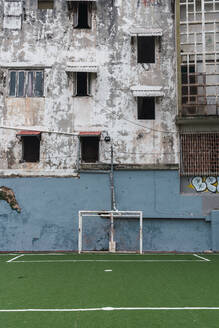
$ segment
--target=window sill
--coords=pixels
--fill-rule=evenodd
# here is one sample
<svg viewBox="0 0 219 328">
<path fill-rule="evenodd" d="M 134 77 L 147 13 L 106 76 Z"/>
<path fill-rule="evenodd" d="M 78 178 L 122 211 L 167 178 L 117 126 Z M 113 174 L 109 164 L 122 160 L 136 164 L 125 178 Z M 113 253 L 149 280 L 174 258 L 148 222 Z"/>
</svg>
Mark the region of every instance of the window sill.
<svg viewBox="0 0 219 328">
<path fill-rule="evenodd" d="M 92 95 L 80 96 L 78 95 L 72 95 L 73 98 L 91 98 L 94 96 Z"/>
</svg>

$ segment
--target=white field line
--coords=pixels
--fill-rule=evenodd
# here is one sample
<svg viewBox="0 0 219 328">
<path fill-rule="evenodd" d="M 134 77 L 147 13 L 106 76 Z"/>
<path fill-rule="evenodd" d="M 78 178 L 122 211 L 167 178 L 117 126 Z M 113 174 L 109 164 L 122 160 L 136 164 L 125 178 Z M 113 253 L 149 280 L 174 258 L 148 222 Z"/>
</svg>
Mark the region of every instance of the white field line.
<svg viewBox="0 0 219 328">
<path fill-rule="evenodd" d="M 0 309 L 0 312 L 79 312 L 98 311 L 178 311 L 182 310 L 181 311 L 206 310 L 219 310 L 219 307 L 103 307 L 99 308 L 78 308 L 58 309 Z"/>
<path fill-rule="evenodd" d="M 24 254 L 20 254 L 22 255 L 19 255 L 15 257 L 14 257 L 11 259 L 6 262 L 9 263 L 10 263 L 14 261 L 18 258 L 22 257 Z"/>
<path fill-rule="evenodd" d="M 123 262 L 129 263 L 136 262 L 175 262 L 206 262 L 206 260 L 200 260 L 196 259 L 198 260 L 31 260 L 23 261 L 21 260 L 15 261 L 12 263 L 48 263 L 67 262 L 116 262 L 120 263 Z M 11 260 L 10 262 L 12 262 Z"/>
<path fill-rule="evenodd" d="M 25 253 L 22 255 L 27 256 L 65 256 L 70 255 L 75 256 L 73 255 L 68 253 L 64 254 L 66 253 L 41 253 L 43 254 L 39 253 Z"/>
<path fill-rule="evenodd" d="M 85 253 L 81 252 L 83 253 L 79 255 L 78 253 L 24 253 L 21 255 L 28 256 L 79 256 L 77 257 L 82 256 L 110 256 L 114 257 L 127 256 L 141 257 L 150 256 L 192 256 L 195 254 L 191 253 L 166 253 L 153 253 L 139 254 L 129 253 L 131 254 L 125 253 L 118 253 L 114 255 L 113 254 L 103 253 L 105 254 L 97 253 Z M 0 256 L 12 256 L 19 255 L 18 253 L 2 253 Z M 211 255 L 219 255 L 219 253 L 214 253 L 216 254 L 207 254 L 208 256 Z"/>
<path fill-rule="evenodd" d="M 207 259 L 206 258 L 196 254 L 193 254 L 194 256 L 205 261 L 210 262 L 210 261 L 211 260 Z"/>
</svg>

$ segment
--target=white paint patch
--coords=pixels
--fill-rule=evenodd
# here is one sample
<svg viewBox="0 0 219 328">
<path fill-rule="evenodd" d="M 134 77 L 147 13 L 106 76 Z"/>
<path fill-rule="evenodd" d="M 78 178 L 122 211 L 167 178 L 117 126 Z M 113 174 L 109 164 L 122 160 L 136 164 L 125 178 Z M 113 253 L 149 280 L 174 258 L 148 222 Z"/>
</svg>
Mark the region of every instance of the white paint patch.
<svg viewBox="0 0 219 328">
<path fill-rule="evenodd" d="M 111 269 L 108 269 L 104 270 L 104 272 L 112 272 L 112 270 Z"/>
<path fill-rule="evenodd" d="M 0 312 L 80 312 L 99 311 L 191 311 L 214 310 L 219 310 L 219 307 L 102 307 L 100 308 L 83 308 L 55 309 L 0 309 Z"/>
<path fill-rule="evenodd" d="M 24 254 L 20 254 L 22 255 L 19 255 L 15 257 L 14 257 L 11 259 L 6 262 L 9 263 L 15 261 L 16 259 L 21 257 L 25 255 Z"/>
<path fill-rule="evenodd" d="M 205 261 L 210 262 L 210 260 L 203 257 L 199 255 L 195 254 L 193 254 L 194 256 Z"/>
</svg>

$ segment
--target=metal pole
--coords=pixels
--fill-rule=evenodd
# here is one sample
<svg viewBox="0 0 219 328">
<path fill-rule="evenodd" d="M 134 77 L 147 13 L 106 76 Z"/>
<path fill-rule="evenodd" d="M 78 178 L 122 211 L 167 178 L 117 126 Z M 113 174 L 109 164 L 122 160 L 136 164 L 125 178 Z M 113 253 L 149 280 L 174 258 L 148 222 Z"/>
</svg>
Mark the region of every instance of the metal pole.
<svg viewBox="0 0 219 328">
<path fill-rule="evenodd" d="M 140 254 L 144 253 L 143 252 L 143 240 L 142 236 L 143 232 L 143 220 L 142 211 L 140 214 Z"/>
<path fill-rule="evenodd" d="M 110 236 L 109 251 L 110 252 L 114 253 L 115 251 L 114 233 L 114 221 L 113 214 L 111 211 L 110 216 Z"/>
<path fill-rule="evenodd" d="M 79 219 L 78 234 L 78 253 L 80 254 L 82 250 L 82 215 L 79 210 Z"/>
<path fill-rule="evenodd" d="M 116 211 L 116 206 L 115 195 L 114 182 L 114 178 L 113 161 L 114 161 L 113 158 L 113 144 L 111 141 L 111 168 L 110 172 L 111 188 L 111 210 Z"/>
</svg>

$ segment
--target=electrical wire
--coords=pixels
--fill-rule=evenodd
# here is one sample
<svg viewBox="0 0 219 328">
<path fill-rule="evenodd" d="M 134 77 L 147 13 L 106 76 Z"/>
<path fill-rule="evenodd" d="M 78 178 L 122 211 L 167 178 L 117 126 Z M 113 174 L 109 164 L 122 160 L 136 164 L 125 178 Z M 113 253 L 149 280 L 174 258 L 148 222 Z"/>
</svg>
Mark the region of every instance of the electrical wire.
<svg viewBox="0 0 219 328">
<path fill-rule="evenodd" d="M 170 131 L 160 130 L 152 128 L 147 127 L 141 124 L 130 120 L 123 117 L 122 118 L 122 119 L 128 122 L 137 126 L 139 126 L 152 131 L 161 133 L 174 134 L 178 134 L 178 131 Z M 105 108 L 105 110 L 109 112 L 114 115 L 119 116 L 120 116 L 120 114 L 116 113 L 111 110 L 109 110 Z"/>
</svg>

